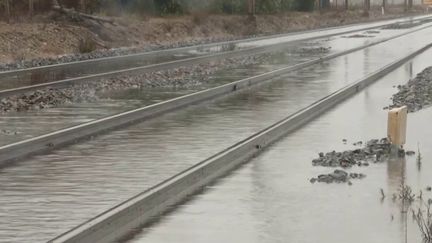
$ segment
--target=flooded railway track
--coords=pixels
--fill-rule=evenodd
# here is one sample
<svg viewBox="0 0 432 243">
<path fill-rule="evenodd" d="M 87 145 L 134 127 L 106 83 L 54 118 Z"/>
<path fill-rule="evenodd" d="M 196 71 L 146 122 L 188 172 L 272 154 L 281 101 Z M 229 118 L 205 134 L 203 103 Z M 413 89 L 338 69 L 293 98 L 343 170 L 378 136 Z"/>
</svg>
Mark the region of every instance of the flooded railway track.
<svg viewBox="0 0 432 243">
<path fill-rule="evenodd" d="M 320 63 L 380 44 L 432 27 L 432 24 L 426 24 L 419 28 L 385 38 L 357 47 L 327 55 L 291 66 L 278 69 L 269 72 L 205 90 L 196 92 L 151 105 L 110 116 L 56 131 L 17 142 L 5 145 L 0 147 L 0 165 L 5 165 L 9 163 L 32 155 L 44 153 L 54 149 L 59 148 L 102 133 L 108 131 L 159 116 L 171 111 L 177 111 L 182 108 L 214 99 L 230 94 L 235 94 L 256 85 L 271 81 L 287 73 L 306 68 Z"/>
<path fill-rule="evenodd" d="M 228 172 L 257 155 L 264 149 L 287 134 L 304 125 L 314 118 L 325 112 L 339 103 L 349 98 L 380 78 L 389 73 L 416 56 L 432 47 L 431 43 L 412 53 L 361 79 L 333 93 L 305 108 L 287 117 L 282 120 L 209 158 L 174 176 L 90 220 L 50 241 L 54 243 L 59 242 L 71 243 L 76 242 L 107 242 L 118 241 L 137 228 L 152 221 L 158 216 L 169 210 L 178 203 L 183 201 L 189 196 L 200 190 Z"/>
<path fill-rule="evenodd" d="M 6 240 L 14 239 L 13 226 L 25 229 L 26 235 L 18 238 L 22 241 L 31 237 L 37 241 L 50 238 L 59 233 L 51 223 L 61 224 L 61 229 L 71 228 L 80 220 L 85 223 L 52 240 L 56 242 L 95 242 L 122 237 L 133 226 L 137 226 L 170 207 L 176 202 L 258 152 L 284 133 L 292 130 L 321 113 L 320 109 L 329 109 L 336 103 L 359 91 L 364 85 L 377 79 L 429 47 L 420 41 L 407 46 L 400 54 L 393 53 L 385 59 L 385 55 L 390 49 L 373 42 L 263 74 L 157 104 L 77 126 L 80 130 L 66 129 L 45 135 L 2 147 L 1 155 L 5 162 L 20 158 L 24 159 L 14 166 L 7 167 L 2 170 L 0 205 L 7 210 L 0 213 L 11 225 L 1 225 L 0 236 L 7 235 Z M 88 132 L 85 136 L 120 126 L 124 126 L 162 113 L 235 92 L 232 91 L 243 91 L 231 97 L 238 100 L 232 108 L 232 120 L 224 121 L 222 113 L 212 118 L 219 124 L 241 128 L 247 121 L 253 121 L 254 115 L 259 107 L 263 107 L 261 112 L 273 112 L 260 115 L 262 123 L 252 129 L 245 128 L 243 132 L 234 129 L 207 131 L 211 120 L 201 119 L 202 133 L 194 137 L 181 139 L 183 127 L 173 124 L 172 129 L 180 130 L 175 138 L 167 130 L 162 122 L 165 117 L 160 117 L 161 127 L 146 135 L 132 139 L 136 144 L 130 148 L 122 146 L 125 138 L 146 129 L 147 125 L 142 125 L 129 131 L 121 131 L 108 137 L 113 146 L 106 145 L 107 138 L 96 138 L 88 142 L 65 148 L 63 150 L 25 159 L 29 154 L 44 152 L 78 139 Z M 296 82 L 296 78 L 306 78 L 313 68 L 329 70 L 328 62 L 334 63 L 335 78 L 328 78 L 327 83 L 339 81 L 338 85 L 329 85 L 328 89 L 323 90 L 324 83 L 307 81 L 303 82 Z M 260 89 L 248 89 L 249 85 L 262 82 L 271 80 L 278 84 L 274 90 L 269 89 L 263 99 L 244 103 L 244 93 L 253 93 Z M 118 204 L 118 199 L 127 199 L 127 195 L 120 192 L 122 186 L 114 182 L 121 178 L 124 183 L 125 177 L 130 178 L 123 186 L 132 187 L 138 191 L 145 191 L 124 203 Z M 218 133 L 223 137 L 220 144 L 208 149 L 207 153 L 200 153 L 199 141 Z M 189 164 L 185 163 L 177 168 L 173 163 L 157 163 L 161 156 L 170 158 L 180 163 L 188 151 L 197 154 L 189 158 Z M 116 172 L 122 175 L 105 174 L 119 166 L 128 166 L 133 156 L 138 163 L 133 165 L 135 171 L 129 171 L 126 176 L 121 168 Z M 401 34 L 401 41 L 396 38 L 391 43 L 393 48 L 421 34 L 415 32 Z M 289 86 L 283 90 L 287 93 L 280 97 L 278 107 L 272 106 L 274 93 L 282 85 Z M 104 153 L 116 160 L 108 167 L 103 166 L 101 170 L 91 167 L 92 163 L 106 162 L 108 158 L 103 157 Z M 140 175 L 144 158 L 159 167 Z M 151 137 L 156 133 L 164 134 L 166 141 L 177 140 L 171 145 L 160 138 L 161 148 L 152 146 L 160 139 Z M 110 205 L 120 205 L 92 219 L 96 212 L 103 212 L 107 205 L 95 207 L 103 201 Z M 337 68 L 360 67 L 361 71 L 343 75 Z M 21 223 L 18 216 L 22 214 L 38 218 L 32 223 Z M 193 118 L 185 120 L 184 130 L 189 127 L 191 132 L 197 128 L 198 124 L 192 122 Z M 285 74 L 297 69 L 299 76 L 292 76 L 290 82 L 284 82 Z M 173 153 L 172 158 L 164 151 L 170 146 L 184 148 Z M 247 110 L 248 116 L 241 120 L 235 114 L 241 109 Z M 89 173 L 103 173 L 98 177 L 94 176 L 87 177 L 91 184 L 79 175 Z M 287 118 L 273 126 L 277 130 L 265 129 L 275 120 L 280 120 L 290 114 Z M 152 177 L 152 173 L 161 177 L 144 182 L 136 182 L 143 177 Z M 35 199 L 26 203 L 26 190 L 30 190 Z M 142 198 L 159 206 L 154 208 L 151 203 L 146 203 L 144 208 L 135 203 L 143 202 Z M 307 92 L 313 87 L 319 89 L 325 96 Z M 180 184 L 184 188 L 176 188 L 176 181 L 184 175 L 191 176 L 183 178 Z M 153 150 L 161 151 L 159 154 L 144 155 Z M 108 178 L 112 179 L 111 188 L 104 187 L 108 182 Z M 90 146 L 85 143 L 99 144 L 97 149 Z M 350 63 L 350 56 L 361 61 Z M 111 232 L 113 224 L 118 224 L 117 230 Z M 197 163 L 212 154 L 216 154 L 203 162 Z M 222 109 L 217 107 L 212 110 L 217 114 Z M 70 170 L 61 168 L 70 163 Z M 212 160 L 222 162 L 221 164 L 211 164 Z M 227 143 L 235 145 L 225 150 Z M 375 58 L 382 57 L 382 61 L 374 60 L 371 56 Z M 38 211 L 38 215 L 30 215 L 33 211 Z M 26 149 L 28 154 L 19 154 Z M 315 80 L 320 81 L 319 72 Z M 234 137 L 229 139 L 230 130 Z M 59 179 L 58 173 L 66 178 Z M 170 166 L 178 169 L 167 170 Z M 54 212 L 55 219 L 49 217 Z M 78 201 L 87 197 L 87 201 Z M 82 203 L 82 207 L 73 206 Z M 13 192 L 13 188 L 21 189 Z M 82 210 L 85 215 L 78 214 Z M 361 53 L 354 52 L 364 49 Z M 191 112 L 199 106 L 194 106 Z M 296 90 L 303 90 L 304 94 Z M 195 185 L 188 187 L 190 183 Z"/>
<path fill-rule="evenodd" d="M 232 57 L 258 54 L 277 50 L 289 44 L 293 44 L 305 41 L 362 31 L 415 21 L 428 21 L 430 17 L 428 16 L 401 18 L 394 20 L 380 21 L 375 23 L 365 24 L 357 24 L 346 26 L 338 27 L 265 37 L 254 38 L 243 40 L 187 47 L 127 55 L 104 58 L 68 63 L 8 71 L 0 72 L 0 98 L 16 95 L 44 88 L 63 88 L 75 84 L 83 83 L 125 74 L 130 75 L 135 75 L 174 68 L 181 66 L 187 66 L 209 61 L 215 61 Z"/>
</svg>

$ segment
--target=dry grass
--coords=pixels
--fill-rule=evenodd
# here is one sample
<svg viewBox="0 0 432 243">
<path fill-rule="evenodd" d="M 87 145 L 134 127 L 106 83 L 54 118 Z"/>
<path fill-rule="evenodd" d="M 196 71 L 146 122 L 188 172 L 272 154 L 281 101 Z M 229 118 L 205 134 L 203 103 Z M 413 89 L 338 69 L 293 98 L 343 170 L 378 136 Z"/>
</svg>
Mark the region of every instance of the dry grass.
<svg viewBox="0 0 432 243">
<path fill-rule="evenodd" d="M 79 40 L 78 45 L 78 49 L 79 53 L 89 53 L 96 50 L 97 48 L 97 43 L 91 38 L 87 36 L 82 39 Z"/>
<path fill-rule="evenodd" d="M 429 199 L 427 203 L 426 204 L 426 210 L 423 211 L 420 207 L 417 211 L 413 211 L 413 217 L 416 222 L 418 226 L 422 236 L 425 242 L 430 243 L 432 242 L 432 214 L 431 209 L 432 199 Z"/>
</svg>

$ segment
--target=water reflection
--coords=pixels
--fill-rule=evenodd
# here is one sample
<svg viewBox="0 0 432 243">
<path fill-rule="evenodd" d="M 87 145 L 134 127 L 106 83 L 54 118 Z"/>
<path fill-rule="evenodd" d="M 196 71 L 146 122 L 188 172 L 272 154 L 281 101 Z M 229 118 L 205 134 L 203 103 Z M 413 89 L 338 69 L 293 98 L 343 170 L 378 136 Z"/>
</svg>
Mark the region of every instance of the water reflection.
<svg viewBox="0 0 432 243">
<path fill-rule="evenodd" d="M 308 179 L 319 174 L 328 172 L 328 168 L 311 167 L 310 162 L 319 151 L 330 149 L 346 150 L 348 145 L 340 145 L 343 137 L 366 139 L 385 137 L 387 112 L 381 108 L 387 105 L 391 96 L 394 92 L 394 85 L 410 78 L 411 74 L 405 67 L 401 67 L 376 84 L 369 86 L 367 99 L 363 93 L 350 99 L 275 145 L 227 178 L 223 178 L 208 192 L 197 196 L 195 200 L 186 203 L 155 227 L 149 227 L 146 232 L 136 236 L 129 242 L 200 242 L 202 235 L 206 235 L 210 242 L 249 242 L 296 242 L 300 243 L 321 242 L 351 242 L 356 243 L 371 242 L 375 243 L 420 242 L 420 235 L 405 206 L 392 201 L 392 193 L 397 192 L 401 184 L 412 185 L 418 178 L 412 158 L 392 158 L 389 162 L 372 164 L 368 167 L 352 168 L 353 172 L 363 172 L 368 175 L 363 181 L 355 181 L 351 187 L 345 184 L 310 184 Z M 417 127 L 426 127 L 432 114 L 429 109 L 429 113 L 411 114 L 409 122 L 411 131 L 409 141 L 426 141 L 430 146 L 431 128 L 421 131 Z M 427 66 L 432 65 L 429 52 L 414 60 L 413 73 L 417 73 Z M 379 187 L 384 189 L 387 195 L 384 203 L 380 203 Z M 421 184 L 432 182 L 430 178 L 424 177 Z M 425 151 L 425 157 L 431 158 L 432 152 Z M 407 148 L 413 149 L 412 142 L 407 142 Z M 423 164 L 431 170 L 432 164 Z"/>
<path fill-rule="evenodd" d="M 387 162 L 387 180 L 388 188 L 390 192 L 396 192 L 400 189 L 401 185 L 405 185 L 406 169 L 406 159 L 405 157 L 401 158 L 397 156 L 392 156 Z"/>
</svg>

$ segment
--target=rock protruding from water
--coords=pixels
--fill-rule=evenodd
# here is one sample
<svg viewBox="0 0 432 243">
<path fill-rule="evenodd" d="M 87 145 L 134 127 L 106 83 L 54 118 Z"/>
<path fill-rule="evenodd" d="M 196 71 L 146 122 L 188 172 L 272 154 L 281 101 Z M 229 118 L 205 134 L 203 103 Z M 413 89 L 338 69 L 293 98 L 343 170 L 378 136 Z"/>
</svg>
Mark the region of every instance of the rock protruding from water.
<svg viewBox="0 0 432 243">
<path fill-rule="evenodd" d="M 422 109 L 432 105 L 432 67 L 428 67 L 420 73 L 413 79 L 409 80 L 407 84 L 398 86 L 399 91 L 392 97 L 393 104 L 388 107 L 385 107 L 385 109 L 389 109 L 406 105 L 408 109 L 408 112 L 415 112 Z"/>
<path fill-rule="evenodd" d="M 386 137 L 380 140 L 376 139 L 371 140 L 366 143 L 365 147 L 341 152 L 332 151 L 325 154 L 321 152 L 318 158 L 312 160 L 312 164 L 315 166 L 334 167 L 339 167 L 346 168 L 354 166 L 369 166 L 369 162 L 378 162 L 389 156 L 391 149 L 391 145 Z"/>
<path fill-rule="evenodd" d="M 333 172 L 328 174 L 322 174 L 315 178 L 310 179 L 311 184 L 312 183 L 318 182 L 327 183 L 350 183 L 351 185 L 350 180 L 353 179 L 362 179 L 366 177 L 367 176 L 361 173 L 349 173 L 343 170 L 337 169 Z"/>
</svg>

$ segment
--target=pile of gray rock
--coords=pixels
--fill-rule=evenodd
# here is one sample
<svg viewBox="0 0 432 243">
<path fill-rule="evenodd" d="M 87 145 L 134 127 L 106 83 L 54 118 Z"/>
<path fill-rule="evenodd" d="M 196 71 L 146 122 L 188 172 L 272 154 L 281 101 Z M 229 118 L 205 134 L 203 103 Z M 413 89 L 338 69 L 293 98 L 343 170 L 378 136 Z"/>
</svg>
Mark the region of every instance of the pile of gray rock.
<svg viewBox="0 0 432 243">
<path fill-rule="evenodd" d="M 312 183 L 318 182 L 329 183 L 347 183 L 351 184 L 350 180 L 353 179 L 362 179 L 366 177 L 367 176 L 361 173 L 349 173 L 343 170 L 337 169 L 333 172 L 328 174 L 322 174 L 315 178 L 310 179 L 311 184 Z"/>
<path fill-rule="evenodd" d="M 318 158 L 312 160 L 312 164 L 315 166 L 334 167 L 340 167 L 345 168 L 355 166 L 368 166 L 370 162 L 376 162 L 381 161 L 384 157 L 389 156 L 391 147 L 389 142 L 388 142 L 387 138 L 380 139 L 382 140 L 374 139 L 367 142 L 365 147 L 341 152 L 332 151 L 325 154 L 321 152 Z M 355 143 L 357 146 L 363 143 Z"/>
<path fill-rule="evenodd" d="M 428 67 L 420 73 L 413 79 L 409 80 L 407 84 L 403 85 L 400 85 L 397 87 L 399 91 L 393 95 L 392 100 L 393 104 L 388 107 L 383 108 L 385 109 L 390 109 L 396 107 L 400 107 L 406 105 L 408 108 L 408 112 L 414 112 L 420 110 L 424 108 L 432 105 L 432 67 Z"/>
<path fill-rule="evenodd" d="M 420 25 L 424 23 L 419 21 L 418 22 L 404 23 L 396 23 L 388 25 L 387 26 L 382 28 L 383 29 L 407 29 L 415 27 Z"/>
<path fill-rule="evenodd" d="M 220 38 L 211 37 L 203 39 L 194 39 L 182 42 L 177 42 L 163 45 L 159 44 L 147 45 L 143 47 L 129 47 L 106 49 L 96 50 L 92 52 L 88 53 L 79 53 L 64 55 L 56 57 L 41 58 L 37 58 L 29 60 L 20 60 L 15 62 L 9 63 L 0 63 L 0 72 L 4 71 L 20 69 L 43 66 L 64 63 L 94 59 L 99 58 L 109 57 L 133 54 L 143 52 L 167 49 L 174 48 L 197 45 L 218 42 L 233 40 L 235 38 Z"/>
<path fill-rule="evenodd" d="M 306 47 L 298 49 L 299 53 L 302 55 L 318 54 L 322 54 L 329 53 L 331 49 L 331 47 Z"/>
<path fill-rule="evenodd" d="M 93 101 L 97 99 L 93 90 L 89 89 L 76 89 L 72 87 L 71 88 L 61 89 L 46 89 L 29 92 L 21 95 L 12 96 L 7 98 L 0 99 L 0 113 L 16 111 L 39 110 L 55 106 L 61 104 L 71 102 Z"/>
<path fill-rule="evenodd" d="M 375 163 L 383 161 L 391 155 L 391 145 L 387 138 L 383 138 L 381 139 L 373 139 L 367 142 L 364 147 L 352 150 L 348 150 L 341 152 L 332 151 L 325 154 L 321 151 L 318 158 L 312 160 L 313 166 L 334 167 L 338 167 L 346 169 L 356 166 L 368 166 L 372 163 Z M 333 172 L 328 174 L 322 174 L 317 177 L 310 180 L 312 183 L 317 182 L 333 183 L 334 182 L 351 184 L 350 179 L 361 179 L 366 177 L 366 175 L 359 173 L 349 173 L 343 170 L 337 169 Z M 398 156 L 402 157 L 406 155 L 410 156 L 416 153 L 413 151 L 404 151 L 403 149 L 399 149 Z M 353 146 L 362 146 L 363 142 L 355 142 Z M 345 138 L 342 142 L 346 143 Z"/>
<path fill-rule="evenodd" d="M 207 82 L 214 73 L 222 69 L 252 65 L 264 62 L 270 56 L 266 54 L 253 56 L 234 58 L 229 58 L 214 62 L 210 62 L 192 66 L 175 68 L 170 70 L 160 71 L 138 75 L 123 75 L 108 79 L 104 79 L 70 87 L 61 89 L 44 89 L 28 92 L 22 95 L 8 97 L 0 100 L 0 113 L 15 111 L 37 110 L 74 102 L 91 102 L 99 99 L 98 92 L 116 90 L 135 88 L 191 88 L 200 86 Z"/>
<path fill-rule="evenodd" d="M 368 38 L 375 37 L 371 35 L 359 34 L 355 34 L 353 35 L 347 36 L 343 36 L 343 38 Z"/>
</svg>

